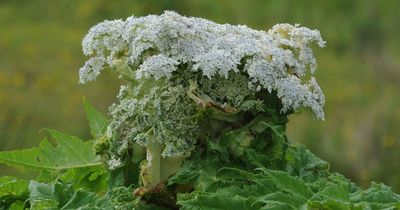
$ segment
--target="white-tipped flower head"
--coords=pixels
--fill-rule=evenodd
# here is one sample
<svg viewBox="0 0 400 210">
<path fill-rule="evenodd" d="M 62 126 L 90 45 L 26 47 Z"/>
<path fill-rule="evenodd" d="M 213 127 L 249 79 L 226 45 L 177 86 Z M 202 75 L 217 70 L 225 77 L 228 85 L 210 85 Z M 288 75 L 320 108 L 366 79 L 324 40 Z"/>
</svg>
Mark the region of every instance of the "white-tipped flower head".
<svg viewBox="0 0 400 210">
<path fill-rule="evenodd" d="M 137 145 L 150 149 L 159 144 L 159 155 L 166 157 L 181 157 L 189 155 L 196 146 L 198 138 L 202 135 L 203 122 L 208 122 L 208 117 L 220 120 L 233 115 L 239 115 L 244 112 L 256 115 L 265 114 L 272 110 L 280 115 L 305 108 L 311 109 L 317 118 L 324 119 L 323 107 L 325 102 L 324 96 L 314 77 L 317 65 L 310 45 L 317 43 L 321 48 L 325 44 L 318 31 L 290 24 L 278 24 L 267 32 L 254 30 L 244 26 L 237 26 L 226 24 L 218 24 L 205 19 L 184 17 L 174 12 L 168 11 L 159 16 L 130 17 L 125 20 L 105 21 L 91 28 L 83 41 L 83 53 L 91 57 L 80 70 L 80 83 L 93 82 L 105 67 L 113 70 L 128 82 L 122 86 L 117 98 L 118 102 L 110 107 L 111 122 L 108 129 L 113 142 L 109 151 L 111 156 L 107 163 L 111 170 L 122 166 L 128 152 Z"/>
<path fill-rule="evenodd" d="M 240 25 L 218 24 L 205 19 L 182 16 L 174 12 L 168 11 L 159 16 L 151 15 L 143 17 L 130 17 L 125 20 L 105 21 L 93 27 L 83 40 L 83 53 L 91 57 L 80 70 L 80 83 L 94 80 L 105 66 L 113 67 L 113 60 L 121 60 L 130 66 L 136 79 L 152 77 L 159 79 L 165 77 L 170 77 L 180 64 L 188 64 L 188 71 L 200 71 L 210 79 L 217 75 L 227 78 L 230 71 L 237 72 L 242 71 L 247 73 L 253 87 L 257 87 L 257 90 L 265 89 L 270 92 L 276 91 L 283 104 L 282 111 L 293 110 L 300 108 L 310 108 L 318 119 L 324 119 L 324 96 L 313 76 L 317 67 L 316 60 L 313 55 L 311 44 L 316 43 L 323 48 L 325 44 L 317 30 L 312 30 L 298 25 L 278 24 L 267 32 L 254 30 Z M 308 72 L 311 78 L 305 79 Z M 241 65 L 242 69 L 237 68 Z"/>
</svg>

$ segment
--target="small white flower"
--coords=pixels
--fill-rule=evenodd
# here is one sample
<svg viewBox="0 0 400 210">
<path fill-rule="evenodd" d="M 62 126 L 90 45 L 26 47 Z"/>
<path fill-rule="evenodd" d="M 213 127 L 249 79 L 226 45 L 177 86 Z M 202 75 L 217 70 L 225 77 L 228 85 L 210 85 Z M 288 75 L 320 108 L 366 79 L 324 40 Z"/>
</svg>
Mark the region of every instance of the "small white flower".
<svg viewBox="0 0 400 210">
<path fill-rule="evenodd" d="M 117 158 L 113 157 L 106 163 L 108 164 L 108 168 L 111 170 L 113 170 L 122 166 L 122 163 L 120 158 Z"/>
<path fill-rule="evenodd" d="M 93 57 L 89 59 L 81 69 L 80 67 L 79 74 L 80 75 L 79 82 L 82 84 L 86 83 L 86 82 L 95 80 L 100 73 L 103 67 L 105 62 L 103 57 Z"/>
<path fill-rule="evenodd" d="M 158 55 L 152 56 L 146 59 L 136 72 L 136 77 L 137 79 L 141 79 L 143 77 L 147 78 L 151 76 L 152 76 L 156 79 L 161 79 L 159 78 L 165 77 L 169 78 L 171 76 L 172 72 L 176 70 L 176 65 L 180 64 L 175 60 L 168 57 L 162 54 Z"/>
</svg>

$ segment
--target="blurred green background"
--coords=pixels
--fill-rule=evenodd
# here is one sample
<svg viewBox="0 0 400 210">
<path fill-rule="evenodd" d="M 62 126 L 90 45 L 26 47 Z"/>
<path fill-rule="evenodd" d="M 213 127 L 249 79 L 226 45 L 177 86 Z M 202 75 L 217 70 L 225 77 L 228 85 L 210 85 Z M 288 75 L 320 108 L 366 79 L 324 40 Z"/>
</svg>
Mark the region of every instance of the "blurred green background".
<svg viewBox="0 0 400 210">
<path fill-rule="evenodd" d="M 259 0 L 250 1 L 238 0 L 195 0 L 177 1 L 173 0 L 119 1 L 44 1 L 0 0 L 0 150 L 35 147 L 46 134 L 37 132 L 42 128 L 53 128 L 85 138 L 89 137 L 88 127 L 80 101 L 84 95 L 104 113 L 113 101 L 120 83 L 115 76 L 105 73 L 97 81 L 83 86 L 78 84 L 78 69 L 84 64 L 85 58 L 81 52 L 81 40 L 91 26 L 105 19 L 125 18 L 131 15 L 140 16 L 150 14 L 159 14 L 166 10 L 173 10 L 188 16 L 197 16 L 210 19 L 220 23 L 244 24 L 256 29 L 265 30 L 277 23 L 299 23 L 307 27 L 319 29 L 327 43 L 327 48 L 314 50 L 320 67 L 316 77 L 327 97 L 325 122 L 318 121 L 308 112 L 292 117 L 288 130 L 291 141 L 303 143 L 319 156 L 330 162 L 332 169 L 344 174 L 364 187 L 373 179 L 393 186 L 396 191 L 400 192 L 400 29 L 400 1 L 396 0 L 379 1 L 375 0 L 298 1 L 280 0 L 269 1 Z M 0 175 L 18 173 L 7 167 L 0 167 Z"/>
</svg>

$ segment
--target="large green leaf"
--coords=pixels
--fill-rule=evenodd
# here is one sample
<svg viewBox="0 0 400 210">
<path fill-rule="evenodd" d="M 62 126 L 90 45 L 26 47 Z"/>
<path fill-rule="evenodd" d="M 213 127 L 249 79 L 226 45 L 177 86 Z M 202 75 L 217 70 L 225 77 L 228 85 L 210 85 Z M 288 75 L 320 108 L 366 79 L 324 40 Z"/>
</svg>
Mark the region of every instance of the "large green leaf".
<svg viewBox="0 0 400 210">
<path fill-rule="evenodd" d="M 58 209 L 65 210 L 69 209 L 90 210 L 113 209 L 110 203 L 104 198 L 98 197 L 95 193 L 87 191 L 80 189 L 76 191 L 73 191 L 72 186 L 64 183 L 58 180 L 55 184 L 51 184 L 41 183 L 35 181 L 31 181 L 29 185 L 30 196 L 29 201 L 30 201 L 31 209 L 49 209 L 47 210 Z"/>
<path fill-rule="evenodd" d="M 301 196 L 305 199 L 311 197 L 312 193 L 313 193 L 309 187 L 304 181 L 299 178 L 294 176 L 290 176 L 287 172 L 274 170 L 262 169 L 262 170 L 273 182 L 278 188 L 278 189 L 283 191 L 285 192 L 289 192 L 293 194 Z"/>
<path fill-rule="evenodd" d="M 400 202 L 400 195 L 393 192 L 390 187 L 386 186 L 387 185 L 375 183 L 373 182 L 370 187 L 366 190 L 364 191 L 360 191 L 356 192 L 351 195 L 351 200 L 354 202 L 361 202 L 366 201 L 364 202 L 379 203 L 391 203 Z"/>
<path fill-rule="evenodd" d="M 108 122 L 105 116 L 104 116 L 99 112 L 84 98 L 83 99 L 83 103 L 86 114 L 89 124 L 91 133 L 94 138 L 98 138 L 102 136 L 105 132 L 107 128 L 108 124 Z"/>
<path fill-rule="evenodd" d="M 57 141 L 57 146 L 55 147 L 50 144 L 48 140 L 44 139 L 38 147 L 29 149 L 0 152 L 0 162 L 11 166 L 39 170 L 61 170 L 77 168 L 91 167 L 103 165 L 100 160 L 94 153 L 91 142 L 85 142 L 78 138 L 58 131 L 47 129 L 48 133 Z"/>
</svg>

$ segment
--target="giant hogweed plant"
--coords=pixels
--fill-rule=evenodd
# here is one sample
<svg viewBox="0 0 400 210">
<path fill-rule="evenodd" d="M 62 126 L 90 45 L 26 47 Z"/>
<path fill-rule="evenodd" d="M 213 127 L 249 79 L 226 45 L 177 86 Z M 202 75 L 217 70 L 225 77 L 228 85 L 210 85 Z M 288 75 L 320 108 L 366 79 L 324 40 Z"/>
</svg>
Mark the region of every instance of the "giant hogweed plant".
<svg viewBox="0 0 400 210">
<path fill-rule="evenodd" d="M 108 120 L 84 99 L 84 105 L 93 139 L 86 141 L 55 130 L 45 129 L 58 145 L 54 146 L 45 139 L 38 148 L 0 152 L 0 162 L 27 170 L 39 172 L 35 180 L 27 180 L 6 176 L 0 177 L 0 209 L 158 209 L 211 210 L 236 209 L 240 210 L 273 209 L 400 209 L 400 196 L 383 184 L 374 183 L 366 190 L 361 189 L 342 175 L 329 171 L 329 164 L 315 156 L 303 146 L 289 143 L 285 133 L 285 129 L 289 114 L 309 108 L 318 119 L 324 120 L 324 96 L 314 77 L 317 65 L 311 47 L 314 43 L 323 48 L 325 44 L 318 31 L 296 25 L 279 24 L 266 31 L 256 31 L 245 26 L 223 25 L 203 19 L 185 17 L 170 11 L 159 16 L 131 17 L 125 20 L 103 21 L 92 28 L 83 40 L 83 52 L 90 58 L 80 70 L 80 83 L 92 82 L 104 70 L 115 72 L 124 82 L 114 104 L 109 107 Z"/>
</svg>

